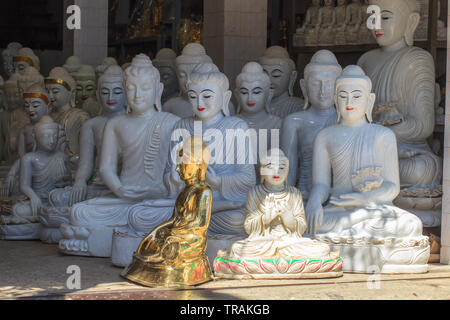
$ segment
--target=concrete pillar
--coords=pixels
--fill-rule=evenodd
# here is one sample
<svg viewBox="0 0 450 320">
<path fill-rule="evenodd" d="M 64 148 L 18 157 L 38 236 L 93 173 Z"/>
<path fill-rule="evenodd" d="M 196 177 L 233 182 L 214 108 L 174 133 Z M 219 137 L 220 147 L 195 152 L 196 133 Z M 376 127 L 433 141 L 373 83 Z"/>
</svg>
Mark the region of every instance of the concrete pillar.
<svg viewBox="0 0 450 320">
<path fill-rule="evenodd" d="M 244 64 L 250 61 L 256 61 L 265 52 L 267 41 L 267 9 L 268 5 L 267 0 L 204 0 L 204 22 L 202 40 L 208 55 L 212 58 L 214 62 L 229 78 L 231 87 L 234 88 L 236 76 L 239 74 Z"/>
<path fill-rule="evenodd" d="M 446 93 L 445 116 L 445 128 L 444 151 L 443 189 L 442 216 L 441 233 L 441 248 L 440 261 L 444 264 L 450 264 L 450 76 L 450 51 L 447 46 L 447 72 Z M 448 28 L 447 43 L 450 43 L 450 28 Z M 450 22 L 450 5 L 448 11 L 448 17 Z"/>
<path fill-rule="evenodd" d="M 64 59 L 72 55 L 78 56 L 84 64 L 89 64 L 95 66 L 101 63 L 103 58 L 107 56 L 108 36 L 108 0 L 64 0 L 64 22 L 63 45 Z M 81 30 L 69 30 L 66 26 L 66 21 L 69 16 L 66 12 L 67 7 L 73 4 L 78 5 L 81 10 Z"/>
</svg>

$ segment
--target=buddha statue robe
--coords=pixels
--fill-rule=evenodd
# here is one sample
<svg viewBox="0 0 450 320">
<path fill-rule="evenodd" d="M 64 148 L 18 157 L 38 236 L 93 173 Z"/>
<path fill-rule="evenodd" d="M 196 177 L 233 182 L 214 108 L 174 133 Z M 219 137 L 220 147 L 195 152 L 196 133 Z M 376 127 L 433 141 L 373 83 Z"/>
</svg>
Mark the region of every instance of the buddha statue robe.
<svg viewBox="0 0 450 320">
<path fill-rule="evenodd" d="M 296 112 L 301 111 L 304 105 L 304 101 L 298 97 L 290 96 L 287 91 L 280 96 L 272 99 L 269 109 L 269 112 L 274 115 L 283 119 L 290 114 Z"/>
</svg>

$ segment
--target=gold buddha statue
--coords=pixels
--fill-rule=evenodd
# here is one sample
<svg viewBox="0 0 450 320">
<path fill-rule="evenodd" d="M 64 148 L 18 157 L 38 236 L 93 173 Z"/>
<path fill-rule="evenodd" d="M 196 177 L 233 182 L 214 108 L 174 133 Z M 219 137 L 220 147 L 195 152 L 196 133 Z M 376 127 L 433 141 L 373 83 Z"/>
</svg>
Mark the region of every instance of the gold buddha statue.
<svg viewBox="0 0 450 320">
<path fill-rule="evenodd" d="M 174 212 L 172 218 L 156 227 L 140 244 L 133 256 L 133 262 L 122 272 L 122 276 L 131 281 L 150 287 L 169 287 L 197 285 L 214 279 L 212 273 L 206 252 L 207 232 L 210 221 L 212 201 L 212 189 L 205 183 L 205 178 L 210 156 L 210 150 L 199 136 L 192 136 L 186 140 L 178 153 L 178 164 L 176 169 L 186 186 L 176 199 Z"/>
</svg>

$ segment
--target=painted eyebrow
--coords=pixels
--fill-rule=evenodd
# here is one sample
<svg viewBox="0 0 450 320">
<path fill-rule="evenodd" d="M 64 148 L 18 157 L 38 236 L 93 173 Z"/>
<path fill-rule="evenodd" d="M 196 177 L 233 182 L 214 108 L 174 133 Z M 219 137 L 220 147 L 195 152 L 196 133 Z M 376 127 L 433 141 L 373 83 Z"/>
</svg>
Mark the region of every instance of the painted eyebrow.
<svg viewBox="0 0 450 320">
<path fill-rule="evenodd" d="M 258 90 L 256 89 L 260 90 L 264 90 L 260 87 L 257 87 L 252 90 Z"/>
<path fill-rule="evenodd" d="M 351 93 L 357 92 L 362 93 L 362 91 L 360 90 L 353 90 Z"/>
<path fill-rule="evenodd" d="M 212 90 L 206 89 L 202 91 L 201 92 L 201 93 L 208 92 L 214 93 Z"/>
<path fill-rule="evenodd" d="M 384 10 L 380 13 L 389 13 L 393 14 L 394 13 L 388 10 Z"/>
</svg>

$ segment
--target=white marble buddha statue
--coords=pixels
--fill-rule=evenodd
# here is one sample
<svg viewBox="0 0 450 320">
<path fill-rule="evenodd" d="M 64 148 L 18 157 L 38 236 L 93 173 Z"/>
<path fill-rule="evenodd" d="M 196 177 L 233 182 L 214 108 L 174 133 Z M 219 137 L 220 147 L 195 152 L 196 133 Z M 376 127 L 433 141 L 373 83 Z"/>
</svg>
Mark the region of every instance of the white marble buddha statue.
<svg viewBox="0 0 450 320">
<path fill-rule="evenodd" d="M 369 272 L 376 266 L 381 273 L 419 273 L 427 271 L 427 263 L 430 253 L 428 238 L 422 235 L 422 222 L 417 216 L 393 205 L 392 202 L 399 193 L 400 187 L 396 138 L 394 133 L 386 127 L 371 123 L 371 113 L 375 100 L 375 94 L 371 93 L 372 83 L 360 67 L 351 65 L 345 68 L 341 76 L 337 79 L 335 101 L 340 121 L 337 125 L 326 128 L 319 132 L 314 142 L 313 161 L 313 187 L 306 208 L 308 227 L 308 233 L 320 240 L 328 242 L 332 248 L 339 250 L 344 260 L 344 271 Z"/>
<path fill-rule="evenodd" d="M 267 156 L 261 160 L 261 183 L 251 188 L 247 194 L 245 223 L 244 227 L 248 237 L 233 244 L 228 252 L 219 251 L 214 265 L 216 276 L 221 277 L 240 278 L 246 275 L 252 278 L 285 278 L 306 277 L 308 273 L 318 276 L 321 272 L 296 267 L 292 260 L 302 260 L 306 263 L 310 260 L 319 260 L 321 265 L 327 260 L 333 260 L 332 270 L 328 273 L 328 277 L 341 276 L 342 261 L 339 257 L 339 252 L 330 252 L 330 247 L 325 243 L 302 237 L 307 227 L 305 214 L 301 192 L 296 188 L 287 184 L 287 178 L 289 170 L 289 160 L 280 149 L 272 149 L 267 152 Z M 274 266 L 268 265 L 267 259 L 275 259 L 283 261 L 281 267 L 279 262 Z M 239 264 L 239 267 L 231 268 L 226 266 L 229 261 Z M 320 266 L 316 269 L 320 271 Z"/>
<path fill-rule="evenodd" d="M 324 0 L 324 6 L 319 9 L 319 23 L 320 27 L 319 34 L 319 38 L 318 45 L 333 45 L 335 42 L 335 28 L 337 20 L 335 9 L 335 0 Z"/>
<path fill-rule="evenodd" d="M 380 7 L 382 15 L 381 30 L 373 30 L 380 48 L 367 52 L 359 59 L 358 64 L 373 81 L 376 98 L 373 116 L 375 122 L 388 127 L 395 133 L 398 143 L 401 191 L 399 196 L 395 203 L 399 206 L 418 215 L 426 227 L 435 227 L 440 225 L 441 213 L 440 207 L 442 191 L 440 186 L 442 175 L 442 160 L 432 152 L 426 140 L 433 134 L 435 122 L 435 66 L 432 56 L 423 49 L 413 46 L 413 36 L 420 19 L 419 10 L 416 0 L 399 0 L 394 2 L 386 0 L 378 0 L 369 2 Z"/>
<path fill-rule="evenodd" d="M 22 48 L 18 51 L 17 55 L 13 56 L 13 62 L 15 73 L 17 73 L 22 74 L 28 66 L 30 66 L 34 67 L 38 72 L 40 69 L 40 62 L 39 58 L 35 55 L 32 49 L 28 48 Z"/>
<path fill-rule="evenodd" d="M 297 29 L 296 32 L 303 35 L 305 45 L 317 45 L 319 36 L 320 25 L 319 24 L 319 11 L 321 7 L 321 0 L 312 0 L 312 6 L 308 7 L 305 18 L 304 22 L 301 28 Z"/>
<path fill-rule="evenodd" d="M 63 65 L 63 69 L 64 67 L 72 77 L 81 67 L 82 65 L 81 59 L 79 57 L 75 56 L 71 56 L 67 58 L 65 64 Z"/>
<path fill-rule="evenodd" d="M 14 71 L 13 57 L 18 55 L 18 51 L 23 47 L 20 43 L 16 42 L 12 42 L 7 45 L 7 47 L 2 52 L 3 65 L 3 69 L 7 78 L 8 78 L 13 74 L 15 70 Z"/>
<path fill-rule="evenodd" d="M 98 65 L 95 69 L 95 73 L 98 80 L 103 74 L 108 67 L 112 65 L 118 65 L 117 60 L 113 57 L 105 57 L 100 65 Z"/>
<path fill-rule="evenodd" d="M 102 180 L 112 193 L 107 196 L 91 199 L 72 206 L 69 224 L 63 224 L 60 229 L 63 238 L 59 243 L 60 250 L 67 254 L 106 257 L 111 256 L 112 233 L 114 227 L 126 225 L 129 208 L 145 199 L 157 199 L 167 197 L 168 192 L 163 182 L 163 175 L 169 153 L 169 146 L 170 138 L 174 124 L 179 118 L 169 113 L 161 112 L 161 97 L 163 89 L 158 71 L 153 65 L 148 56 L 141 54 L 135 57 L 131 65 L 124 71 L 124 86 L 130 112 L 114 117 L 107 122 L 103 136 L 99 169 Z M 120 173 L 118 166 L 120 161 L 122 163 Z"/>
<path fill-rule="evenodd" d="M 55 121 L 63 127 L 66 134 L 66 139 L 67 145 L 66 152 L 69 154 L 72 170 L 78 161 L 80 149 L 80 131 L 83 123 L 89 119 L 89 115 L 85 112 L 75 107 L 75 102 L 76 82 L 64 68 L 60 67 L 56 67 L 51 70 L 49 75 L 45 80 L 45 84 L 49 94 L 51 103 L 53 108 L 51 114 L 50 114 Z"/>
<path fill-rule="evenodd" d="M 345 30 L 346 32 L 346 23 L 347 5 L 347 1 L 345 0 L 337 0 L 337 5 L 334 10 L 335 12 L 336 20 L 335 31 L 335 44 L 338 45 L 345 45 L 346 43 Z"/>
<path fill-rule="evenodd" d="M 179 95 L 179 87 L 177 75 L 176 60 L 176 53 L 172 49 L 168 48 L 162 48 L 157 54 L 153 62 L 154 66 L 159 70 L 161 77 L 161 81 L 164 85 L 164 89 L 162 99 L 161 99 L 163 104 L 170 99 L 175 98 Z"/>
<path fill-rule="evenodd" d="M 348 4 L 346 10 L 347 10 L 346 15 L 346 44 L 358 44 L 359 42 L 358 36 L 360 27 L 364 16 L 361 16 L 361 0 L 351 0 L 351 3 Z"/>
<path fill-rule="evenodd" d="M 292 113 L 302 110 L 304 103 L 302 99 L 293 96 L 293 89 L 297 76 L 296 66 L 292 59 L 290 59 L 289 54 L 286 49 L 279 46 L 272 46 L 267 49 L 262 57 L 259 58 L 259 62 L 263 67 L 265 72 L 269 75 L 271 82 L 271 88 L 273 91 L 273 96 L 270 107 L 270 113 L 279 117 L 283 118 Z"/>
<path fill-rule="evenodd" d="M 290 162 L 290 170 L 287 184 L 298 187 L 302 193 L 304 200 L 308 199 L 312 186 L 312 159 L 314 139 L 321 130 L 329 126 L 336 124 L 337 116 L 336 110 L 334 106 L 335 82 L 338 76 L 340 76 L 342 69 L 333 53 L 327 50 L 320 50 L 314 54 L 309 64 L 305 67 L 304 78 L 300 80 L 300 84 L 303 94 L 306 99 L 305 106 L 305 110 L 291 114 L 284 119 L 281 134 L 281 147 L 285 152 Z"/>
<path fill-rule="evenodd" d="M 98 103 L 96 95 L 97 89 L 97 80 L 95 71 L 93 67 L 89 65 L 84 64 L 72 75 L 76 83 L 76 92 L 75 103 L 78 108 L 88 113 L 91 118 L 100 115 L 102 109 L 100 104 Z"/>
<path fill-rule="evenodd" d="M 202 135 L 206 145 L 210 147 L 213 154 L 206 175 L 206 183 L 213 189 L 212 215 L 208 231 L 208 256 L 213 260 L 217 251 L 217 244 L 212 244 L 211 240 L 216 240 L 219 246 L 231 244 L 234 239 L 242 239 L 245 235 L 243 224 L 245 216 L 244 204 L 247 191 L 255 184 L 255 172 L 254 165 L 250 163 L 251 146 L 242 154 L 237 154 L 232 146 L 226 142 L 228 132 L 237 133 L 248 130 L 248 126 L 244 120 L 229 115 L 228 106 L 231 94 L 227 77 L 212 63 L 205 63 L 197 66 L 191 74 L 187 82 L 188 96 L 195 116 L 179 120 L 174 126 L 171 144 L 171 152 L 165 172 L 164 181 L 169 191 L 168 197 L 153 198 L 156 200 L 147 200 L 128 209 L 128 230 L 118 230 L 116 238 L 132 239 L 134 234 L 142 238 L 157 225 L 171 217 L 176 197 L 183 187 L 183 183 L 176 172 L 176 157 L 172 156 L 184 140 L 194 135 Z M 116 261 L 129 262 L 134 249 L 124 245 L 122 251 L 118 243 L 117 249 L 113 251 L 113 263 L 120 265 Z"/>
<path fill-rule="evenodd" d="M 31 66 L 27 66 L 23 72 L 18 74 L 18 81 L 19 89 L 22 93 L 30 87 L 34 85 L 38 85 L 42 87 L 46 86 L 45 85 L 44 82 L 44 78 L 35 67 Z"/>
<path fill-rule="evenodd" d="M 65 186 L 71 182 L 71 176 L 67 166 L 67 158 L 65 154 L 57 150 L 59 126 L 51 117 L 46 115 L 35 125 L 33 129 L 37 143 L 36 151 L 28 153 L 20 159 L 20 190 L 29 200 L 17 203 L 13 207 L 12 216 L 0 216 L 0 238 L 8 240 L 26 240 L 39 239 L 40 228 L 39 215 L 42 209 L 47 203 L 48 193 L 55 188 Z"/>
</svg>

